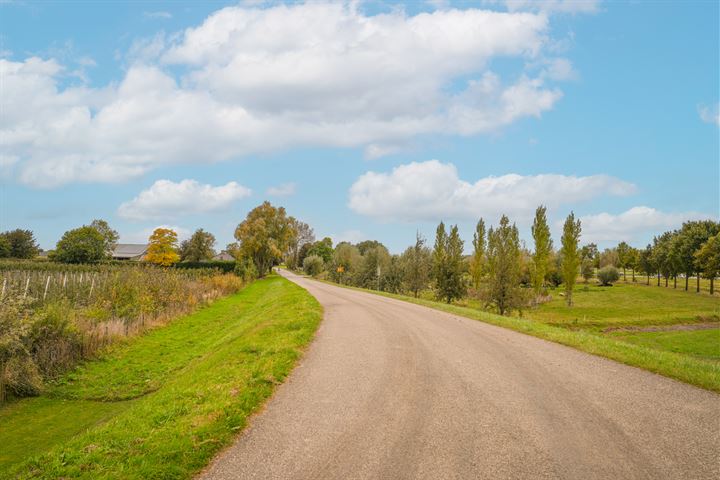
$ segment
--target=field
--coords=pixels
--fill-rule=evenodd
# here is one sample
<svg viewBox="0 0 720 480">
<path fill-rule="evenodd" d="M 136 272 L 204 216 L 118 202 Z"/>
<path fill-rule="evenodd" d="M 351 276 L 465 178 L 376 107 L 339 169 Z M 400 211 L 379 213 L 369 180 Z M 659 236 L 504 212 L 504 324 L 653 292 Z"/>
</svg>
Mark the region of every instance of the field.
<svg viewBox="0 0 720 480">
<path fill-rule="evenodd" d="M 373 293 L 415 303 L 522 332 L 645 369 L 720 393 L 720 298 L 703 293 L 685 292 L 684 290 L 621 282 L 611 287 L 601 287 L 594 284 L 578 284 L 574 294 L 574 307 L 567 308 L 561 289 L 551 290 L 552 300 L 522 313 L 522 317 L 502 316 L 483 311 L 478 301 L 466 298 L 450 304 L 436 301 L 430 291 L 423 292 L 420 298 L 367 290 Z"/>
<path fill-rule="evenodd" d="M 85 359 L 91 358 L 105 347 L 167 323 L 178 317 L 240 289 L 243 283 L 237 276 L 213 270 L 179 270 L 133 264 L 117 265 L 73 266 L 43 262 L 3 261 L 0 265 L 0 404 L 8 397 L 20 397 L 36 395 L 42 391 L 46 382 L 55 378 Z"/>
<path fill-rule="evenodd" d="M 322 315 L 320 305 L 304 290 L 276 275 L 253 283 L 238 293 L 164 326 L 112 347 L 99 359 L 85 363 L 50 385 L 42 397 L 14 401 L 0 410 L 0 445 L 12 447 L 0 449 L 0 477 L 23 478 L 189 478 L 203 466 L 246 425 L 247 419 L 271 394 L 276 385 L 282 382 L 313 335 Z"/>
</svg>

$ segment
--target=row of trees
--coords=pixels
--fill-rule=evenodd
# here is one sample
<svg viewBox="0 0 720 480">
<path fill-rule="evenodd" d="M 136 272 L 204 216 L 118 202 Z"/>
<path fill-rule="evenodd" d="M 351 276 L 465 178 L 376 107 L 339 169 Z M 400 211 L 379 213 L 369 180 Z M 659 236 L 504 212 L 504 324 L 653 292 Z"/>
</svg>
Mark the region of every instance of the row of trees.
<svg viewBox="0 0 720 480">
<path fill-rule="evenodd" d="M 622 269 L 625 281 L 629 269 L 632 281 L 636 281 L 635 277 L 638 272 L 646 276 L 646 283 L 650 285 L 650 278 L 656 275 L 658 287 L 663 277 L 666 288 L 672 278 L 674 288 L 677 288 L 677 278 L 684 278 L 684 289 L 689 290 L 690 278 L 695 277 L 696 291 L 700 291 L 700 277 L 710 280 L 710 292 L 714 294 L 714 279 L 720 275 L 720 223 L 709 220 L 685 222 L 680 229 L 665 232 L 657 236 L 644 248 L 635 248 L 622 241 L 615 247 L 599 252 L 595 244 L 589 244 L 581 249 L 582 263 L 582 276 L 591 278 L 594 270 L 610 266 Z"/>
<path fill-rule="evenodd" d="M 548 286 L 562 286 L 567 305 L 572 307 L 577 278 L 583 278 L 586 283 L 596 276 L 601 285 L 610 285 L 619 279 L 618 268 L 622 268 L 624 277 L 631 270 L 634 279 L 635 271 L 675 278 L 682 272 L 687 280 L 692 275 L 700 274 L 712 279 L 720 273 L 720 238 L 718 232 L 720 224 L 711 221 L 687 222 L 678 230 L 661 235 L 645 249 L 635 249 L 625 242 L 600 252 L 595 244 L 580 245 L 582 227 L 573 212 L 565 220 L 559 248 L 555 250 L 544 205 L 536 209 L 532 229 L 532 249 L 527 249 L 521 242 L 517 226 L 503 215 L 497 226 L 488 229 L 483 219 L 478 220 L 472 242 L 472 255 L 463 256 L 464 242 L 460 239 L 456 225 L 448 228 L 442 222 L 438 225 L 433 248 L 428 247 L 424 238 L 418 234 L 415 243 L 399 255 L 391 255 L 382 243 L 370 240 L 354 244 L 343 242 L 334 247 L 328 238 L 318 241 L 311 239 L 299 244 L 297 256 L 287 255 L 286 261 L 290 267 L 302 268 L 310 275 L 326 275 L 336 282 L 391 292 L 408 292 L 416 296 L 431 288 L 437 298 L 449 302 L 469 295 L 483 301 L 487 307 L 504 314 L 548 299 Z M 676 259 L 675 270 L 670 269 L 668 259 Z"/>
</svg>

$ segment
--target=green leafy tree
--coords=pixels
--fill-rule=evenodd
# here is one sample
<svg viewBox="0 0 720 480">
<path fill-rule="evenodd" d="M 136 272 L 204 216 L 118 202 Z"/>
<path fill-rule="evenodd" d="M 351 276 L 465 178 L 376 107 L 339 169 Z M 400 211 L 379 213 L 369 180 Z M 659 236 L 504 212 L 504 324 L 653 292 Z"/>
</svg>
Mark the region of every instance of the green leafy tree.
<svg viewBox="0 0 720 480">
<path fill-rule="evenodd" d="M 2 235 L 10 245 L 10 258 L 23 259 L 31 259 L 37 256 L 40 250 L 38 245 L 31 230 L 15 229 L 15 230 L 4 232 Z"/>
<path fill-rule="evenodd" d="M 562 245 L 561 249 L 563 282 L 565 286 L 566 301 L 568 306 L 573 306 L 573 301 L 572 296 L 579 269 L 580 257 L 578 246 L 581 230 L 581 224 L 579 219 L 576 220 L 572 211 L 564 223 L 563 234 L 561 241 Z"/>
<path fill-rule="evenodd" d="M 448 238 L 445 227 L 444 222 L 440 222 L 436 230 L 436 235 L 435 242 L 432 254 L 432 278 L 436 292 L 440 292 L 442 287 L 441 286 L 444 281 L 445 276 L 447 252 L 447 244 Z M 438 294 L 438 298 L 442 297 Z"/>
<path fill-rule="evenodd" d="M 446 302 L 450 303 L 455 299 L 461 298 L 466 294 L 467 288 L 463 277 L 464 271 L 463 251 L 464 247 L 464 243 L 460 238 L 457 225 L 454 225 L 451 229 L 449 236 L 448 236 L 446 264 L 446 276 L 441 293 Z"/>
<path fill-rule="evenodd" d="M 500 314 L 504 315 L 515 309 L 522 308 L 523 298 L 520 286 L 521 264 L 521 253 L 518 229 L 515 224 L 511 225 L 507 216 L 503 215 L 497 228 L 490 228 L 488 234 L 487 254 L 488 276 L 486 289 L 487 303 L 495 306 Z"/>
<path fill-rule="evenodd" d="M 597 268 L 602 268 L 606 266 L 611 266 L 618 267 L 619 263 L 618 253 L 616 248 L 606 248 L 603 252 L 599 254 L 599 259 L 597 264 Z"/>
<path fill-rule="evenodd" d="M 536 209 L 534 221 L 532 227 L 532 234 L 534 241 L 535 249 L 533 254 L 532 275 L 532 284 L 536 295 L 540 295 L 544 286 L 544 281 L 548 268 L 548 264 L 553 246 L 549 227 L 547 222 L 546 211 L 546 207 L 540 206 Z"/>
<path fill-rule="evenodd" d="M 688 290 L 688 285 L 689 277 L 698 272 L 699 270 L 696 260 L 695 254 L 708 239 L 720 232 L 720 223 L 709 220 L 704 221 L 692 221 L 684 223 L 678 233 L 679 237 L 677 241 L 677 255 L 679 264 L 681 269 L 685 274 L 685 289 Z M 697 275 L 696 284 L 696 292 L 700 291 L 700 283 L 699 275 Z"/>
<path fill-rule="evenodd" d="M 107 255 L 106 244 L 106 239 L 95 227 L 89 226 L 84 226 L 66 232 L 57 244 L 54 256 L 54 260 L 64 263 L 94 263 L 104 259 Z"/>
<path fill-rule="evenodd" d="M 630 265 L 631 259 L 630 253 L 632 247 L 627 243 L 623 241 L 619 243 L 616 249 L 618 261 L 618 267 L 622 268 L 623 274 L 623 280 L 626 281 L 626 268 Z"/>
<path fill-rule="evenodd" d="M 303 264 L 303 269 L 305 273 L 312 276 L 316 276 L 320 274 L 324 269 L 324 261 L 321 257 L 317 255 L 311 254 L 304 259 Z"/>
<path fill-rule="evenodd" d="M 153 232 L 149 238 L 149 243 L 147 253 L 144 260 L 148 262 L 163 266 L 170 266 L 176 263 L 181 259 L 177 251 L 177 233 L 171 229 L 157 228 Z"/>
<path fill-rule="evenodd" d="M 581 257 L 583 260 L 590 259 L 594 268 L 600 268 L 599 262 L 600 254 L 596 243 L 590 243 L 585 245 L 581 248 Z"/>
<path fill-rule="evenodd" d="M 112 253 L 116 247 L 117 243 L 119 239 L 119 235 L 117 231 L 111 228 L 107 221 L 100 219 L 94 219 L 89 226 L 94 228 L 103 236 L 105 247 L 105 255 L 108 259 L 112 257 Z"/>
<path fill-rule="evenodd" d="M 466 291 L 466 287 L 463 278 L 463 241 L 460 239 L 457 225 L 452 227 L 449 236 L 446 232 L 444 223 L 442 221 L 436 231 L 436 240 L 433 252 L 433 269 L 432 274 L 435 286 L 437 298 L 442 299 L 450 304 L 454 299 L 462 297 Z"/>
<path fill-rule="evenodd" d="M 418 231 L 416 234 L 416 240 L 415 245 L 407 248 L 400 258 L 404 266 L 404 282 L 407 289 L 412 292 L 416 299 L 420 292 L 428 286 L 430 279 L 430 273 L 432 266 L 432 254 L 425 244 L 425 240 Z"/>
<path fill-rule="evenodd" d="M 380 278 L 380 290 L 391 293 L 403 293 L 404 266 L 398 255 L 391 255 L 388 266 Z"/>
<path fill-rule="evenodd" d="M 326 264 L 330 263 L 334 252 L 331 238 L 326 237 L 321 240 L 314 242 L 308 252 L 308 255 L 316 255 L 322 258 Z"/>
<path fill-rule="evenodd" d="M 364 255 L 370 250 L 380 247 L 387 249 L 381 242 L 374 240 L 366 240 L 361 242 L 357 243 L 356 247 L 357 247 L 361 255 L 365 256 Z"/>
<path fill-rule="evenodd" d="M 710 295 L 714 294 L 714 279 L 720 275 L 720 232 L 714 236 L 710 237 L 695 253 L 695 259 L 697 266 L 704 277 L 710 280 Z"/>
<path fill-rule="evenodd" d="M 649 286 L 650 278 L 654 273 L 656 269 L 653 256 L 653 249 L 652 245 L 648 244 L 645 249 L 640 250 L 638 254 L 638 261 L 637 263 L 639 271 L 643 272 L 647 277 L 647 283 Z"/>
<path fill-rule="evenodd" d="M 352 284 L 356 277 L 361 266 L 363 260 L 357 247 L 347 242 L 340 242 L 335 248 L 332 261 L 332 267 L 330 271 L 331 278 L 341 284 Z"/>
<path fill-rule="evenodd" d="M 483 274 L 485 260 L 486 240 L 486 229 L 484 221 L 481 217 L 477 223 L 473 238 L 473 254 L 470 260 L 470 266 L 469 268 L 474 288 L 479 289 Z"/>
<path fill-rule="evenodd" d="M 586 257 L 581 260 L 581 274 L 584 280 L 584 283 L 587 284 L 592 277 L 593 279 L 594 273 L 594 265 L 592 259 Z"/>
<path fill-rule="evenodd" d="M 290 269 L 294 269 L 301 265 L 300 250 L 305 244 L 312 244 L 315 240 L 314 231 L 308 224 L 290 217 L 295 233 L 291 240 L 288 253 L 286 260 L 286 264 Z"/>
<path fill-rule="evenodd" d="M 215 254 L 214 248 L 216 240 L 213 234 L 202 229 L 197 229 L 190 238 L 181 242 L 179 250 L 180 256 L 180 261 L 185 262 L 200 262 L 212 260 Z"/>
<path fill-rule="evenodd" d="M 389 268 L 391 261 L 391 257 L 386 247 L 377 241 L 375 246 L 371 246 L 366 249 L 362 259 L 360 270 L 357 278 L 359 286 L 372 289 L 381 290 L 381 278 Z"/>
<path fill-rule="evenodd" d="M 240 245 L 240 256 L 251 259 L 255 265 L 258 276 L 262 277 L 269 273 L 273 265 L 280 262 L 287 251 L 295 234 L 293 223 L 283 207 L 275 207 L 266 201 L 249 212 L 245 220 L 239 224 L 235 231 L 235 237 Z"/>
<path fill-rule="evenodd" d="M 0 258 L 9 258 L 11 255 L 11 251 L 12 247 L 9 241 L 4 235 L 0 235 Z"/>
</svg>

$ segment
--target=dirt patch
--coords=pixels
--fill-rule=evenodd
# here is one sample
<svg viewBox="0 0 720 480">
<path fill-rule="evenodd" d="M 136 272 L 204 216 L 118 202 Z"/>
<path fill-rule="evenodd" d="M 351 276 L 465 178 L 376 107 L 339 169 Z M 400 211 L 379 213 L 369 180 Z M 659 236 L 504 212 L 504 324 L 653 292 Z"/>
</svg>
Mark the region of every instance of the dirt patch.
<svg viewBox="0 0 720 480">
<path fill-rule="evenodd" d="M 603 330 L 603 333 L 620 332 L 650 332 L 673 331 L 690 331 L 697 330 L 720 329 L 720 323 L 696 323 L 694 324 L 671 325 L 663 326 L 657 326 L 641 327 L 637 326 L 617 327 L 610 327 Z"/>
</svg>

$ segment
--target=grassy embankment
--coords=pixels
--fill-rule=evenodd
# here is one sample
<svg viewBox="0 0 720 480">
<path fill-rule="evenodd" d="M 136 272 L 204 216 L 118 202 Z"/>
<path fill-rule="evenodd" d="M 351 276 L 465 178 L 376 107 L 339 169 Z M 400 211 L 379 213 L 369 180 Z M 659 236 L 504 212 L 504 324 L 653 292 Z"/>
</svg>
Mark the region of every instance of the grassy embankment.
<svg viewBox="0 0 720 480">
<path fill-rule="evenodd" d="M 0 478 L 189 478 L 202 467 L 246 425 L 247 419 L 271 394 L 276 384 L 282 382 L 313 335 L 322 315 L 321 306 L 303 289 L 277 276 L 272 276 L 249 285 L 239 293 L 123 344 L 112 347 L 99 360 L 87 362 L 48 388 L 42 397 L 18 400 L 0 410 Z"/>
<path fill-rule="evenodd" d="M 525 311 L 522 318 L 501 316 L 481 310 L 478 302 L 466 299 L 450 304 L 432 300 L 430 291 L 417 299 L 410 296 L 360 289 L 369 292 L 414 303 L 510 329 L 569 346 L 695 385 L 713 391 L 720 392 L 720 330 L 716 328 L 707 330 L 642 332 L 633 329 L 655 326 L 666 327 L 679 324 L 716 323 L 720 321 L 720 299 L 704 295 L 677 290 L 628 284 L 618 284 L 612 287 L 586 286 L 579 283 L 574 294 L 574 307 L 567 308 L 560 288 L 552 292 L 553 300 L 536 308 Z"/>
</svg>

